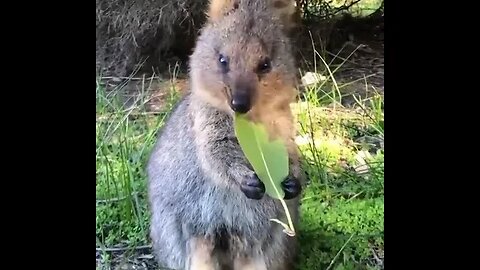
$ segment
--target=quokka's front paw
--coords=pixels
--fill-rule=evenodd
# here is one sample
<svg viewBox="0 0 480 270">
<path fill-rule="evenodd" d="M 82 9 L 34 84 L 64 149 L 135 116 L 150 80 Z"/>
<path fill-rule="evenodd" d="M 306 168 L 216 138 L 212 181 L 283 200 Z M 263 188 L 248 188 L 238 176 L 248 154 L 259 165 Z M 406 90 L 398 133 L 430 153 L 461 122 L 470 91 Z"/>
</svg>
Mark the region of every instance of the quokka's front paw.
<svg viewBox="0 0 480 270">
<path fill-rule="evenodd" d="M 256 174 L 253 174 L 253 175 L 244 179 L 240 186 L 241 190 L 245 195 L 246 197 L 250 199 L 259 200 L 264 196 L 265 192 L 265 187 L 264 183 L 260 180 Z"/>
<path fill-rule="evenodd" d="M 287 200 L 292 199 L 296 197 L 301 193 L 302 189 L 301 185 L 299 180 L 293 177 L 288 177 L 281 183 L 285 194 L 284 199 Z"/>
</svg>

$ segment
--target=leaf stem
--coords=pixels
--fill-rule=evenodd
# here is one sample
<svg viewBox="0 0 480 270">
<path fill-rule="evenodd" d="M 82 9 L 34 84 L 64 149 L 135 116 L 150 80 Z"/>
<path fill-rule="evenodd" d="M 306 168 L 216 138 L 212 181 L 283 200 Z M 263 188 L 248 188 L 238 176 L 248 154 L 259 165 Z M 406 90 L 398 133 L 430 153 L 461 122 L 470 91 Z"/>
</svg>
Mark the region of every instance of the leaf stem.
<svg viewBox="0 0 480 270">
<path fill-rule="evenodd" d="M 288 224 L 288 226 L 283 226 L 286 227 L 284 231 L 287 235 L 291 236 L 295 236 L 295 231 L 291 217 L 288 208 L 285 201 L 281 198 L 279 198 L 284 209 L 287 218 Z M 269 167 L 266 163 L 265 157 L 263 151 L 260 151 L 260 154 L 265 167 Z M 254 132 L 255 136 L 255 140 L 257 145 L 260 150 L 261 146 L 256 132 Z M 267 170 L 267 174 L 269 178 L 269 179 L 273 184 L 273 180 L 269 170 Z M 279 196 L 279 192 L 275 185 L 272 185 L 275 191 Z M 282 221 L 277 220 L 276 222 L 278 222 L 283 225 L 284 225 Z"/>
<path fill-rule="evenodd" d="M 287 206 L 285 201 L 282 199 L 280 199 L 281 203 L 284 208 L 288 223 L 289 223 L 289 230 L 285 231 L 286 234 L 293 237 L 294 235 L 295 237 L 295 230 L 290 214 Z"/>
</svg>

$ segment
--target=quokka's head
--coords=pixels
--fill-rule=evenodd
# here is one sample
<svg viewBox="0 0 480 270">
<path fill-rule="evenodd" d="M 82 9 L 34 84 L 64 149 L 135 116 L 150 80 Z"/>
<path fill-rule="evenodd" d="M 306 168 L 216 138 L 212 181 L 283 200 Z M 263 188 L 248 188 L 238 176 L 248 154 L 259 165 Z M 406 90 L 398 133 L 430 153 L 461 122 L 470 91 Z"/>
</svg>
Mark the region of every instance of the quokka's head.
<svg viewBox="0 0 480 270">
<path fill-rule="evenodd" d="M 196 46 L 190 60 L 190 73 L 192 81 L 192 91 L 200 97 L 219 109 L 229 112 L 248 113 L 256 106 L 260 106 L 274 109 L 279 106 L 287 106 L 295 98 L 295 68 L 289 42 L 282 25 L 269 1 L 255 0 L 211 0 L 208 15 L 209 19 L 198 38 Z"/>
</svg>

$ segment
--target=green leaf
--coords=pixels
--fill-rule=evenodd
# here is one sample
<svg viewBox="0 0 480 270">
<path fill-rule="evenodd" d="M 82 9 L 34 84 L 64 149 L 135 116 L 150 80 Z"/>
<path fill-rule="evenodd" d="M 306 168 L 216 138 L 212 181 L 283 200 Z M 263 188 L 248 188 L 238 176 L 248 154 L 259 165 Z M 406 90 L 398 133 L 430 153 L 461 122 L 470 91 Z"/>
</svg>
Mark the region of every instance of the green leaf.
<svg viewBox="0 0 480 270">
<path fill-rule="evenodd" d="M 261 181 L 265 184 L 266 194 L 273 198 L 282 200 L 284 196 L 284 192 L 281 187 L 281 183 L 288 175 L 289 170 L 288 153 L 286 147 L 280 139 L 270 141 L 268 134 L 264 126 L 253 122 L 247 119 L 246 115 L 236 114 L 235 119 L 235 132 L 240 145 L 246 157 Z"/>
</svg>

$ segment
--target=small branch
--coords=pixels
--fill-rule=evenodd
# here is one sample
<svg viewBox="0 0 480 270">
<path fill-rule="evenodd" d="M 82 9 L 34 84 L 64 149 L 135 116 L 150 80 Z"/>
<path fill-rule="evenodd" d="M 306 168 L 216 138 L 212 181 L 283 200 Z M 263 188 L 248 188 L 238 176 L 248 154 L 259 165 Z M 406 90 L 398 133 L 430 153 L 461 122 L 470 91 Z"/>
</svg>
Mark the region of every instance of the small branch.
<svg viewBox="0 0 480 270">
<path fill-rule="evenodd" d="M 121 251 L 134 250 L 138 250 L 149 249 L 153 247 L 150 245 L 142 245 L 144 246 L 130 247 L 125 247 L 111 248 L 105 247 L 107 248 L 102 248 L 96 247 L 96 251 L 113 252 Z"/>
<path fill-rule="evenodd" d="M 129 195 L 124 196 L 120 197 L 105 199 L 97 199 L 96 202 L 97 204 L 110 203 L 121 201 L 131 197 L 133 197 L 138 194 L 138 192 L 134 192 Z"/>
<path fill-rule="evenodd" d="M 347 10 L 361 1 L 362 0 L 357 0 L 350 3 L 351 4 L 344 4 L 341 6 L 337 8 L 333 8 L 332 11 L 325 15 L 320 17 L 322 19 L 324 19 L 333 16 L 342 11 Z M 344 2 L 346 3 L 346 1 Z"/>
<path fill-rule="evenodd" d="M 145 80 L 162 79 L 162 78 L 157 76 L 153 76 L 146 78 L 148 77 L 123 77 L 105 76 L 107 77 L 102 77 L 99 79 L 104 80 L 113 80 L 117 79 L 122 80 L 139 81 Z"/>
<path fill-rule="evenodd" d="M 148 116 L 155 116 L 160 115 L 163 113 L 160 111 L 153 111 L 149 112 L 145 112 L 133 113 L 129 114 L 129 117 L 134 118 L 136 118 Z M 123 116 L 123 112 L 124 114 L 123 110 L 122 112 L 118 112 L 114 113 L 106 114 L 99 116 L 96 117 L 96 121 L 110 121 L 112 120 L 111 117 L 116 116 Z"/>
<path fill-rule="evenodd" d="M 376 260 L 379 265 L 383 266 L 383 262 L 379 257 L 375 249 L 373 248 L 372 247 L 372 252 L 375 260 Z"/>
</svg>

